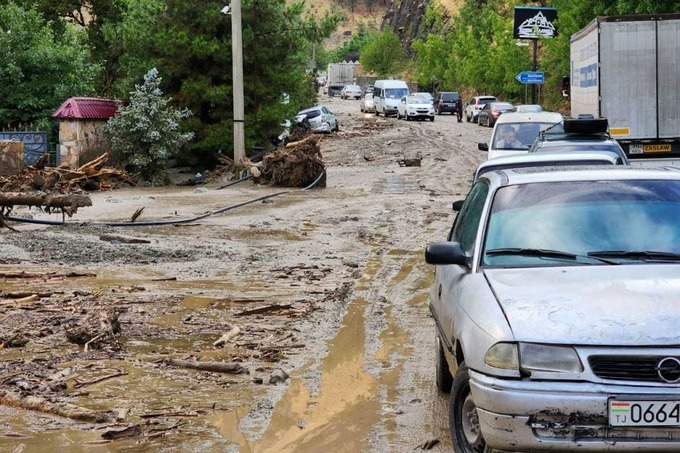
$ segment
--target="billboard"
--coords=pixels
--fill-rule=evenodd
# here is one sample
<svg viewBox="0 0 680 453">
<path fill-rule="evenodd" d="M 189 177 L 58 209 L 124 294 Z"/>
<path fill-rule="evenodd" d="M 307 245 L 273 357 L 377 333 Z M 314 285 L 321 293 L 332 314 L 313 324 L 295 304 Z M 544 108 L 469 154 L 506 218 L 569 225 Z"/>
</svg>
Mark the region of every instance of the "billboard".
<svg viewBox="0 0 680 453">
<path fill-rule="evenodd" d="M 528 39 L 553 38 L 558 34 L 554 23 L 557 18 L 557 9 L 549 7 L 515 7 L 514 12 L 514 32 L 513 37 L 517 39 Z"/>
</svg>

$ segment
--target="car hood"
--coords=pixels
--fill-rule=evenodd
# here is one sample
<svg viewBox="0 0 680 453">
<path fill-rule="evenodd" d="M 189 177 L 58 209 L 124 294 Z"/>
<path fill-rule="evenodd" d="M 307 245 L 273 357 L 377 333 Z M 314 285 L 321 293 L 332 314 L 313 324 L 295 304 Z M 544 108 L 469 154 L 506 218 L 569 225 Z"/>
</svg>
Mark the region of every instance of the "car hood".
<svg viewBox="0 0 680 453">
<path fill-rule="evenodd" d="M 680 341 L 680 265 L 647 265 L 586 266 L 485 270 L 485 275 L 489 285 L 504 313 L 517 341 L 591 345 L 677 345 Z"/>
</svg>

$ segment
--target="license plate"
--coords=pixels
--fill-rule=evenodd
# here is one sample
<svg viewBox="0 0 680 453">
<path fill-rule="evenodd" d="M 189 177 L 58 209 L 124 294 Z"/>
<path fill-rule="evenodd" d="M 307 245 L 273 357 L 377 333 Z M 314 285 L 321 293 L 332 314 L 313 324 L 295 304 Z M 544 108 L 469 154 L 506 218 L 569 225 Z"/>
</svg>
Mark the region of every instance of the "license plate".
<svg viewBox="0 0 680 453">
<path fill-rule="evenodd" d="M 631 144 L 629 147 L 629 154 L 633 155 L 634 154 L 642 154 L 643 152 L 643 146 L 640 144 Z"/>
<path fill-rule="evenodd" d="M 626 400 L 610 399 L 608 403 L 609 424 L 613 427 L 633 427 L 638 426 L 642 427 L 646 426 L 655 427 L 675 427 L 680 426 L 680 400 Z"/>
<path fill-rule="evenodd" d="M 646 153 L 669 152 L 671 152 L 671 144 L 646 144 L 644 145 L 643 146 L 643 152 Z"/>
</svg>

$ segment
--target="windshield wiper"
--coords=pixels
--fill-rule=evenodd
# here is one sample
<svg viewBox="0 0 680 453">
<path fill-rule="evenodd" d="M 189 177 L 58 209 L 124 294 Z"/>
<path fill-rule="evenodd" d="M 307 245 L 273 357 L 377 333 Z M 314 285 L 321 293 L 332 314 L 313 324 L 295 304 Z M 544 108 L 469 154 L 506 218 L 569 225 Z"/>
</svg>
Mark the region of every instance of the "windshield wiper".
<svg viewBox="0 0 680 453">
<path fill-rule="evenodd" d="M 541 258 L 552 258 L 576 261 L 580 258 L 584 258 L 588 260 L 593 260 L 608 264 L 620 264 L 617 262 L 594 256 L 586 255 L 581 255 L 569 252 L 565 252 L 561 250 L 537 249 L 514 247 L 508 247 L 504 248 L 487 250 L 486 255 L 510 255 L 533 256 Z"/>
<path fill-rule="evenodd" d="M 584 258 L 610 264 L 617 264 L 619 263 L 593 256 L 581 255 L 563 251 L 546 249 L 522 248 L 499 248 L 497 249 L 492 249 L 485 252 L 488 255 L 511 255 L 532 256 L 544 258 L 550 258 L 571 260 L 575 261 L 580 258 Z"/>
<path fill-rule="evenodd" d="M 636 260 L 648 260 L 671 261 L 680 261 L 680 253 L 653 251 L 635 251 L 613 250 L 606 250 L 602 251 L 594 251 L 586 253 L 589 256 L 599 258 L 620 258 Z"/>
</svg>

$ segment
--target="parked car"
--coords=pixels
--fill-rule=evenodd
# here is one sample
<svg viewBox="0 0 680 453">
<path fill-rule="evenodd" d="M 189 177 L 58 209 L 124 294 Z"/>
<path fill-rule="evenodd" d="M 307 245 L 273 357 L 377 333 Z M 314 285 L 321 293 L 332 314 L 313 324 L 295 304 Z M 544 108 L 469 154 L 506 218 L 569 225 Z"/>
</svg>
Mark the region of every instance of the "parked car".
<svg viewBox="0 0 680 453">
<path fill-rule="evenodd" d="M 427 100 L 432 103 L 434 102 L 434 98 L 431 93 L 427 92 L 417 92 L 413 93 L 410 93 L 414 96 L 419 96 Z"/>
<path fill-rule="evenodd" d="M 375 106 L 373 100 L 373 94 L 372 92 L 369 92 L 365 93 L 360 102 L 360 108 L 361 112 L 369 112 L 374 113 L 375 111 Z"/>
<path fill-rule="evenodd" d="M 478 123 L 481 127 L 483 125 L 488 127 L 492 127 L 496 122 L 499 116 L 503 113 L 507 112 L 512 111 L 513 107 L 512 103 L 502 102 L 489 102 L 482 107 L 479 111 L 478 116 Z"/>
<path fill-rule="evenodd" d="M 608 121 L 604 118 L 569 118 L 563 120 L 560 127 L 548 128 L 540 133 L 528 151 L 530 153 L 549 151 L 569 152 L 583 150 L 608 151 L 615 153 L 628 165 L 629 160 L 622 147 L 608 132 Z"/>
<path fill-rule="evenodd" d="M 493 451 L 680 451 L 680 213 L 680 170 L 593 166 L 567 169 L 554 168 L 505 170 L 486 173 L 473 185 L 458 213 L 446 241 L 428 245 L 424 260 L 436 267 L 428 303 L 436 326 L 436 386 L 443 391 L 450 391 L 449 424 L 455 453 Z"/>
<path fill-rule="evenodd" d="M 406 82 L 399 80 L 386 79 L 374 81 L 374 102 L 376 109 L 375 115 L 383 114 L 385 117 L 390 116 L 397 116 L 397 108 L 401 98 L 405 96 L 409 95 L 410 91 Z"/>
<path fill-rule="evenodd" d="M 479 143 L 477 148 L 487 152 L 487 159 L 490 159 L 501 156 L 527 153 L 530 147 L 536 139 L 540 131 L 552 127 L 556 130 L 560 129 L 563 118 L 561 114 L 555 112 L 521 113 L 510 112 L 502 114 L 498 119 L 491 134 L 491 139 L 489 143 Z"/>
<path fill-rule="evenodd" d="M 365 94 L 369 93 L 373 93 L 374 86 L 372 85 L 368 85 L 363 89 L 362 93 Z"/>
<path fill-rule="evenodd" d="M 520 154 L 498 157 L 484 161 L 478 166 L 473 176 L 473 182 L 477 181 L 480 176 L 488 172 L 507 169 L 551 167 L 564 166 L 601 165 L 627 165 L 627 162 L 621 159 L 620 155 L 614 152 L 606 151 L 586 151 L 558 152 L 547 151 L 545 152 Z"/>
<path fill-rule="evenodd" d="M 360 86 L 356 85 L 345 85 L 342 89 L 340 95 L 341 99 L 347 99 L 351 98 L 360 99 L 362 91 Z"/>
<path fill-rule="evenodd" d="M 426 99 L 419 96 L 410 95 L 402 97 L 397 107 L 397 119 L 405 118 L 408 121 L 418 119 L 428 119 L 433 122 L 435 118 L 435 112 L 432 103 Z"/>
<path fill-rule="evenodd" d="M 534 113 L 543 112 L 544 110 L 541 105 L 535 104 L 517 104 L 519 105 L 515 105 L 512 111 L 514 112 L 527 113 Z"/>
<path fill-rule="evenodd" d="M 344 85 L 340 84 L 329 84 L 327 88 L 327 93 L 329 97 L 332 97 L 340 95 Z"/>
<path fill-rule="evenodd" d="M 440 115 L 447 112 L 457 116 L 459 122 L 462 122 L 462 112 L 463 108 L 462 103 L 462 98 L 458 92 L 439 92 L 434 99 L 434 104 L 437 115 Z"/>
<path fill-rule="evenodd" d="M 298 117 L 305 115 L 309 123 L 312 131 L 318 133 L 328 133 L 339 130 L 339 122 L 333 113 L 325 106 L 322 105 L 318 105 L 298 112 Z"/>
<path fill-rule="evenodd" d="M 467 122 L 477 122 L 479 110 L 486 104 L 490 102 L 494 102 L 498 101 L 496 97 L 492 96 L 475 96 L 468 102 L 465 108 L 465 114 Z"/>
</svg>

